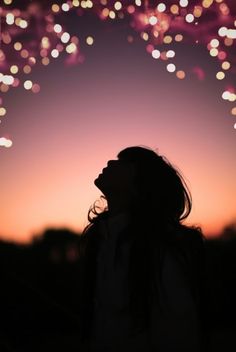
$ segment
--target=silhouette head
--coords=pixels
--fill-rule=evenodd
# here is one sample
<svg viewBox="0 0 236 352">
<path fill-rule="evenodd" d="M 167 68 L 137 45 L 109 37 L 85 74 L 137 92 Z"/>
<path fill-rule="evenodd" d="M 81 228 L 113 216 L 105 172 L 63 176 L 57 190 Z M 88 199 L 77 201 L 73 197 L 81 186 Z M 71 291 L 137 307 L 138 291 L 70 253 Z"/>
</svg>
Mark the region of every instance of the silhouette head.
<svg viewBox="0 0 236 352">
<path fill-rule="evenodd" d="M 146 147 L 135 146 L 126 148 L 118 153 L 117 160 L 108 161 L 107 167 L 103 169 L 102 173 L 95 179 L 94 183 L 104 194 L 108 202 L 108 209 L 110 202 L 111 207 L 118 204 L 120 209 L 124 208 L 137 216 L 146 214 L 148 218 L 160 219 L 165 222 L 176 224 L 188 216 L 191 210 L 191 196 L 180 172 L 165 157 L 161 156 L 156 152 Z"/>
<path fill-rule="evenodd" d="M 137 177 L 137 168 L 135 163 L 131 161 L 118 157 L 118 160 L 109 160 L 106 167 L 102 170 L 102 172 L 94 182 L 97 187 L 101 190 L 108 200 L 108 201 L 119 198 L 124 200 L 130 198 L 132 198 L 134 189 L 134 184 Z"/>
</svg>

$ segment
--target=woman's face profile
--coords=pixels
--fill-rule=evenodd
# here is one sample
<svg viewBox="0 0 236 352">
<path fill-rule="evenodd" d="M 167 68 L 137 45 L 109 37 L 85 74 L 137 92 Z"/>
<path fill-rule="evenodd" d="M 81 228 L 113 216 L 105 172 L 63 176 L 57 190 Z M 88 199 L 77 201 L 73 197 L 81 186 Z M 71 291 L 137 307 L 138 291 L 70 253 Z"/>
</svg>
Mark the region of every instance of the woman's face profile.
<svg viewBox="0 0 236 352">
<path fill-rule="evenodd" d="M 136 168 L 134 163 L 124 160 L 119 159 L 115 160 L 109 160 L 106 166 L 95 180 L 94 183 L 102 192 L 106 197 L 124 196 L 124 197 L 129 195 L 131 190 L 134 189 L 134 183 L 136 175 Z"/>
</svg>

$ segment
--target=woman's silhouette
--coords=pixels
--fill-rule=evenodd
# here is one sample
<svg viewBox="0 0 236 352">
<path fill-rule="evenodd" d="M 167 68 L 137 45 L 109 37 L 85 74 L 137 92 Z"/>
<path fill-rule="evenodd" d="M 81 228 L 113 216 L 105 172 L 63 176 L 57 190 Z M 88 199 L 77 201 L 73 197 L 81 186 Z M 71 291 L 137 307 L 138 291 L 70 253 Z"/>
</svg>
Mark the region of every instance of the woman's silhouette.
<svg viewBox="0 0 236 352">
<path fill-rule="evenodd" d="M 191 212 L 191 196 L 180 172 L 166 159 L 151 149 L 136 146 L 127 148 L 118 153 L 118 160 L 110 160 L 94 182 L 101 191 L 107 203 L 103 210 L 94 204 L 89 213 L 89 224 L 82 233 L 80 250 L 81 260 L 81 341 L 86 351 L 101 351 L 105 352 L 120 351 L 195 352 L 204 351 L 202 294 L 204 278 L 204 237 L 200 228 L 187 226 L 181 223 Z"/>
</svg>

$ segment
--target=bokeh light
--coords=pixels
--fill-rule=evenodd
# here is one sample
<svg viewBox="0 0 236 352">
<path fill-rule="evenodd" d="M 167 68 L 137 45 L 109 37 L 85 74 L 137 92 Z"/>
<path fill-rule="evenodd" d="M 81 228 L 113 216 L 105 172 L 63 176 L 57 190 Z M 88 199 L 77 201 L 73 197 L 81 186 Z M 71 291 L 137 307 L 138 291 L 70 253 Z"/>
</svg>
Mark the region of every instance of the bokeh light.
<svg viewBox="0 0 236 352">
<path fill-rule="evenodd" d="M 188 5 L 188 0 L 180 0 L 179 3 L 181 7 L 187 7 Z"/>
<path fill-rule="evenodd" d="M 224 61 L 221 66 L 222 66 L 222 69 L 227 70 L 229 69 L 231 65 L 230 64 L 228 61 Z"/>
<path fill-rule="evenodd" d="M 0 107 L 0 118 L 4 116 L 5 116 L 6 112 L 6 109 L 4 107 Z"/>
<path fill-rule="evenodd" d="M 157 10 L 160 12 L 164 12 L 166 9 L 166 5 L 163 3 L 159 3 L 157 7 Z"/>
<path fill-rule="evenodd" d="M 166 55 L 168 58 L 172 58 L 175 57 L 175 51 L 171 50 L 168 50 L 166 54 Z"/>
<path fill-rule="evenodd" d="M 177 79 L 178 77 L 181 81 L 182 80 L 184 79 L 186 75 L 184 71 L 180 70 L 176 72 Z"/>
<path fill-rule="evenodd" d="M 59 55 L 59 51 L 57 49 L 53 49 L 51 52 L 51 56 L 54 58 L 57 58 Z"/>
<path fill-rule="evenodd" d="M 159 50 L 155 49 L 156 50 L 152 50 L 152 57 L 155 59 L 161 58 L 160 57 L 161 54 Z"/>
<path fill-rule="evenodd" d="M 166 68 L 167 68 L 167 71 L 171 73 L 175 72 L 176 68 L 176 67 L 173 63 L 169 63 L 171 64 L 168 64 Z"/>
<path fill-rule="evenodd" d="M 186 20 L 186 22 L 191 23 L 194 21 L 194 17 L 193 14 L 187 14 L 185 18 Z"/>
<path fill-rule="evenodd" d="M 26 90 L 30 90 L 31 89 L 33 85 L 32 81 L 28 80 L 27 79 L 24 83 L 24 87 Z"/>
<path fill-rule="evenodd" d="M 231 111 L 232 115 L 236 116 L 236 107 L 233 107 Z"/>
<path fill-rule="evenodd" d="M 3 137 L 1 137 L 0 140 L 0 146 L 2 147 L 9 148 L 11 147 L 13 143 L 10 139 Z"/>
<path fill-rule="evenodd" d="M 223 71 L 219 71 L 218 73 L 217 71 L 216 78 L 219 80 L 221 80 L 225 78 L 225 73 Z"/>
<path fill-rule="evenodd" d="M 126 36 L 128 43 L 134 43 L 136 39 L 135 32 L 137 33 L 137 37 L 146 42 L 146 50 L 151 57 L 159 61 L 180 60 L 183 53 L 180 45 L 189 44 L 195 46 L 204 46 L 216 66 L 215 75 L 216 80 L 225 82 L 225 85 L 235 86 L 235 68 L 236 28 L 235 8 L 231 1 L 215 0 L 202 0 L 191 2 L 187 0 L 167 1 L 153 4 L 140 0 L 135 0 L 132 4 L 128 2 L 102 0 L 96 1 L 74 0 L 57 3 L 43 2 L 36 0 L 23 5 L 15 0 L 5 0 L 1 6 L 1 34 L 0 65 L 2 75 L 0 85 L 0 93 L 4 94 L 13 89 L 22 87 L 35 93 L 38 89 L 33 82 L 29 89 L 28 79 L 21 76 L 31 74 L 40 65 L 47 66 L 53 63 L 60 56 L 66 65 L 75 65 L 83 62 L 83 42 L 92 47 L 96 39 L 95 35 L 91 35 L 91 22 L 88 21 L 87 34 L 80 35 L 79 17 L 89 13 L 102 21 L 107 21 L 110 26 L 117 21 L 123 21 L 128 30 L 132 29 L 133 33 Z M 194 72 L 196 64 L 191 68 L 185 68 L 183 59 L 183 67 L 176 68 L 175 62 L 166 64 L 166 71 L 171 72 L 176 72 L 176 79 L 183 79 L 188 71 Z M 71 17 L 78 18 L 78 27 L 72 30 L 70 24 Z M 208 73 L 201 68 L 201 77 L 207 77 Z M 169 47 L 160 50 L 159 45 L 164 45 Z M 233 98 L 231 94 L 227 102 L 232 103 Z"/>
<path fill-rule="evenodd" d="M 93 37 L 92 36 L 88 36 L 86 39 L 86 43 L 89 45 L 93 45 L 94 41 Z"/>
<path fill-rule="evenodd" d="M 64 43 L 68 43 L 68 42 L 70 39 L 70 34 L 68 32 L 64 32 L 61 37 L 61 41 Z"/>
</svg>

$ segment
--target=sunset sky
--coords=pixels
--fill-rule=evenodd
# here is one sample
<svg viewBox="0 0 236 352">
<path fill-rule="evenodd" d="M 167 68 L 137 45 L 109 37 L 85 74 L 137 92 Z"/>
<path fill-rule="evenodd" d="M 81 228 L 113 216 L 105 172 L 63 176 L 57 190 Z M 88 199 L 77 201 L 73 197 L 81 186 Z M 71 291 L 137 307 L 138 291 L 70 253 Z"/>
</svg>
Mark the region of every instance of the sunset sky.
<svg viewBox="0 0 236 352">
<path fill-rule="evenodd" d="M 1 135 L 11 138 L 13 142 L 12 148 L 0 148 L 0 238 L 17 241 L 29 241 L 33 236 L 49 226 L 58 227 L 65 226 L 80 232 L 87 223 L 87 213 L 90 206 L 100 195 L 93 182 L 109 159 L 115 158 L 119 151 L 127 146 L 142 145 L 157 149 L 161 155 L 165 155 L 181 171 L 187 182 L 193 198 L 193 209 L 186 223 L 200 225 L 207 236 L 219 233 L 225 225 L 236 219 L 236 132 L 234 128 L 235 118 L 229 113 L 231 105 L 220 98 L 225 85 L 215 79 L 217 65 L 203 46 L 182 45 L 175 49 L 179 56 L 175 62 L 186 70 L 186 79 L 178 80 L 175 75 L 167 72 L 164 63 L 153 59 L 146 51 L 144 42 L 138 39 L 129 44 L 126 37 L 134 32 L 122 24 L 108 25 L 95 20 L 86 32 L 94 37 L 94 45 L 84 47 L 85 60 L 81 65 L 67 66 L 59 58 L 46 67 L 38 67 L 30 77 L 35 81 L 40 83 L 41 89 L 37 95 L 23 89 L 10 90 L 4 97 L 7 114 L 0 126 Z M 205 80 L 199 80 L 192 70 L 193 66 L 202 66 L 206 74 Z"/>
</svg>

